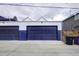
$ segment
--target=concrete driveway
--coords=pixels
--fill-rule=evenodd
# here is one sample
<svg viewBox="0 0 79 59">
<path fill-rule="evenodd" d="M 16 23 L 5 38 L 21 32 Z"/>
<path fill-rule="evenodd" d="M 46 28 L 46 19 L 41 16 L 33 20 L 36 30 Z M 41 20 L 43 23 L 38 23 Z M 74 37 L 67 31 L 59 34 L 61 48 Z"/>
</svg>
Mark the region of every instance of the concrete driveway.
<svg viewBox="0 0 79 59">
<path fill-rule="evenodd" d="M 61 41 L 0 41 L 0 56 L 79 56 L 79 46 L 77 45 L 66 45 Z"/>
</svg>

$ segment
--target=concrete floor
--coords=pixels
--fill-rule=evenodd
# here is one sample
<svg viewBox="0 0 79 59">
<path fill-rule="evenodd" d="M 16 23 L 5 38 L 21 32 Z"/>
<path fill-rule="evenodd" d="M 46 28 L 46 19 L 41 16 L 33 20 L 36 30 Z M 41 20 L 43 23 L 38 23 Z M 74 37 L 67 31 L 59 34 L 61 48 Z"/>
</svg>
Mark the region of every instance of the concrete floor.
<svg viewBox="0 0 79 59">
<path fill-rule="evenodd" d="M 65 45 L 63 42 L 59 41 L 0 41 L 0 56 L 79 56 L 79 46 L 77 45 Z"/>
</svg>

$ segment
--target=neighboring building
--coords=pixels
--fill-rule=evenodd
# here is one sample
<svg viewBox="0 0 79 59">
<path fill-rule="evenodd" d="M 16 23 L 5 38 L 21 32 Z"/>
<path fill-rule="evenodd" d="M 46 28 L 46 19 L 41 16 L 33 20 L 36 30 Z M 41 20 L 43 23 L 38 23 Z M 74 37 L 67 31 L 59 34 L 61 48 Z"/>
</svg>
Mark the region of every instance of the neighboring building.
<svg viewBox="0 0 79 59">
<path fill-rule="evenodd" d="M 79 39 L 79 13 L 75 15 L 73 15 L 70 17 L 66 19 L 62 22 L 62 35 L 63 41 L 66 41 L 66 37 L 74 37 Z"/>
<path fill-rule="evenodd" d="M 17 17 L 15 16 L 12 18 L 6 18 L 2 16 L 0 16 L 0 21 L 17 21 Z"/>
<path fill-rule="evenodd" d="M 78 30 L 79 26 L 79 15 L 78 17 L 79 14 L 75 14 L 77 15 L 72 15 L 72 16 L 64 20 L 62 24 L 62 29 L 65 30 L 69 31 L 70 30 Z M 77 17 L 76 18 L 76 16 L 77 16 Z"/>
</svg>

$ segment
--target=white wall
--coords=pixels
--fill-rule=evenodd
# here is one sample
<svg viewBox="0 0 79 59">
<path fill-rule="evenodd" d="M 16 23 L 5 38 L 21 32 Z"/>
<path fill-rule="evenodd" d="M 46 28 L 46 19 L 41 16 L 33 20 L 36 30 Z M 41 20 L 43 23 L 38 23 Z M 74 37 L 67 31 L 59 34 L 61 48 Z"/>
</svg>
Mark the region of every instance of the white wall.
<svg viewBox="0 0 79 59">
<path fill-rule="evenodd" d="M 19 30 L 26 30 L 26 26 L 30 26 L 28 25 L 35 26 L 33 25 L 37 26 L 40 25 L 41 26 L 45 25 L 50 26 L 48 25 L 52 26 L 52 25 L 54 26 L 58 26 L 58 30 L 62 30 L 62 22 L 56 22 L 58 21 L 54 22 L 56 21 L 52 22 L 12 22 L 8 21 L 10 22 L 0 22 L 0 26 L 12 26 L 16 25 L 19 26 Z"/>
</svg>

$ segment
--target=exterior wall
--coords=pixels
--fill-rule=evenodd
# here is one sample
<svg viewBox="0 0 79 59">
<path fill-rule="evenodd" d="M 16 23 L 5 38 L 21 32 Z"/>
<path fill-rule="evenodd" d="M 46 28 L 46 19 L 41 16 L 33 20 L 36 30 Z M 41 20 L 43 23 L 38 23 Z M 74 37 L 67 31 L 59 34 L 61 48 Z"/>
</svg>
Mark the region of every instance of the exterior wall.
<svg viewBox="0 0 79 59">
<path fill-rule="evenodd" d="M 14 26 L 18 25 L 19 27 L 19 39 L 22 40 L 26 40 L 27 35 L 26 37 L 27 33 L 27 31 L 26 27 L 29 26 L 35 26 L 33 25 L 37 26 L 40 25 L 40 26 L 44 25 L 49 26 L 58 26 L 58 40 L 62 39 L 61 38 L 61 34 L 62 26 L 62 22 L 57 21 L 59 22 L 55 21 L 57 22 L 53 21 L 55 22 L 12 22 L 8 21 L 10 22 L 6 21 L 8 22 L 0 22 L 0 26 L 12 26 L 16 25 Z"/>
<path fill-rule="evenodd" d="M 68 20 L 63 21 L 63 26 L 62 24 L 63 28 L 62 26 L 63 30 L 71 30 L 73 27 L 74 17 L 71 17 L 67 19 Z"/>
<path fill-rule="evenodd" d="M 74 16 L 71 17 L 67 19 L 68 20 L 63 21 L 62 25 L 62 29 L 65 30 L 75 30 L 73 29 L 77 30 L 73 27 L 78 26 L 79 26 L 79 20 L 75 20 L 74 17 Z"/>
<path fill-rule="evenodd" d="M 76 20 L 75 16 L 77 15 L 74 15 L 69 18 L 63 21 L 62 26 L 63 31 L 62 32 L 63 35 L 62 36 L 63 41 L 66 42 L 66 37 L 68 36 L 72 37 L 70 36 L 75 37 L 79 37 L 79 19 L 77 18 Z M 74 27 L 78 26 L 78 29 Z"/>
</svg>

